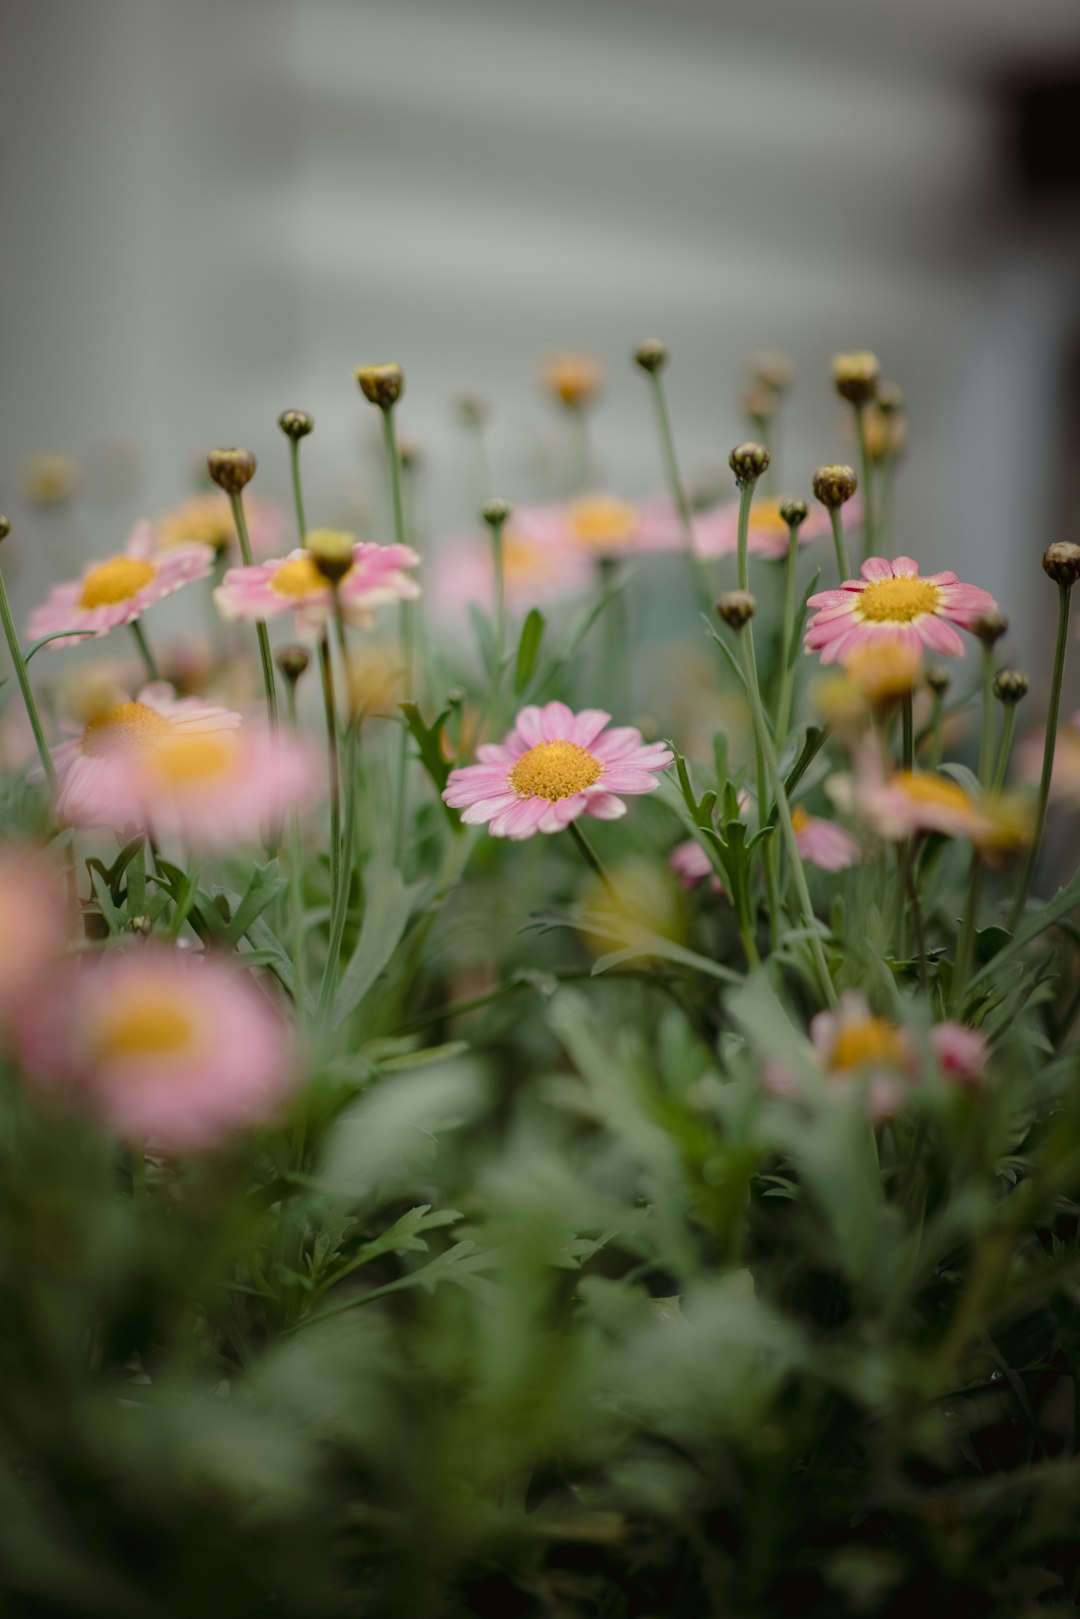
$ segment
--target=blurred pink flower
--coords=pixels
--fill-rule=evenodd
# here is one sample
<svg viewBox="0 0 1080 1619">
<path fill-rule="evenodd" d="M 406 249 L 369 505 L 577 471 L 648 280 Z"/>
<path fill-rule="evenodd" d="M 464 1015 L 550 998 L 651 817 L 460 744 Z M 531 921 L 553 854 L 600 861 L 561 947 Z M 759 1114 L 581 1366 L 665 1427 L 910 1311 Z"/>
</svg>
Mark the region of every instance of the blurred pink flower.
<svg viewBox="0 0 1080 1619">
<path fill-rule="evenodd" d="M 236 729 L 177 729 L 154 734 L 128 755 L 135 798 L 144 824 L 159 838 L 175 837 L 198 849 L 214 849 L 254 842 L 291 812 L 305 810 L 318 797 L 324 770 L 318 753 L 303 736 L 283 728 L 272 732 L 253 720 Z"/>
<path fill-rule="evenodd" d="M 161 549 L 198 543 L 215 553 L 237 548 L 238 544 L 230 501 L 223 492 L 212 490 L 193 497 L 161 514 L 153 523 L 157 545 Z M 244 500 L 244 514 L 253 555 L 264 556 L 280 548 L 291 521 L 281 509 L 248 494 Z"/>
<path fill-rule="evenodd" d="M 812 816 L 798 804 L 791 811 L 795 839 L 801 859 L 829 872 L 837 872 L 848 868 L 861 860 L 861 851 L 857 839 L 843 828 L 824 818 Z"/>
<path fill-rule="evenodd" d="M 6 1026 L 63 951 L 70 932 L 69 908 L 61 874 L 43 852 L 30 845 L 7 845 L 0 854 L 0 1021 Z"/>
<path fill-rule="evenodd" d="M 293 611 L 299 631 L 315 636 L 321 634 L 332 608 L 332 590 L 307 550 L 296 549 L 284 558 L 229 570 L 214 594 L 215 603 L 225 620 L 269 620 Z M 353 564 L 338 585 L 344 615 L 351 624 L 368 625 L 375 608 L 396 601 L 416 599 L 420 593 L 419 584 L 404 571 L 418 565 L 419 555 L 408 546 L 359 543 L 353 547 Z"/>
<path fill-rule="evenodd" d="M 146 523 L 139 525 L 130 537 L 126 551 L 89 566 L 79 580 L 62 582 L 51 589 L 45 602 L 32 613 L 26 634 L 32 640 L 66 630 L 87 632 L 77 637 L 57 639 L 49 646 L 61 647 L 104 634 L 138 619 L 149 607 L 191 581 L 206 576 L 212 569 L 212 554 L 205 545 L 191 545 L 157 549 L 153 527 Z"/>
<path fill-rule="evenodd" d="M 152 945 L 70 962 L 43 983 L 19 1022 L 15 1036 L 27 1081 L 48 1093 L 62 1093 L 100 1113 L 110 1129 L 129 1141 L 172 1152 L 208 1149 L 232 1133 L 260 1125 L 271 1118 L 296 1081 L 290 1032 L 273 1004 L 248 975 L 231 962 Z"/>
<path fill-rule="evenodd" d="M 864 998 L 855 991 L 844 991 L 836 1010 L 818 1013 L 810 1024 L 810 1040 L 831 1085 L 845 1085 L 857 1076 L 866 1075 L 866 1116 L 875 1125 L 895 1115 L 902 1105 L 905 1090 L 917 1067 L 917 1051 L 908 1033 L 889 1021 L 872 1014 Z"/>
<path fill-rule="evenodd" d="M 823 591 L 809 598 L 809 606 L 818 609 L 805 634 L 806 652 L 820 651 L 822 664 L 841 662 L 857 647 L 876 644 L 885 639 L 904 642 L 918 650 L 924 645 L 938 655 L 961 656 L 964 645 L 954 625 L 969 630 L 974 619 L 997 606 L 992 595 L 978 587 L 958 583 L 955 573 L 947 571 L 920 578 L 917 565 L 911 558 L 899 557 L 892 562 L 875 556 L 862 564 L 862 580 L 848 580 L 838 589 Z"/>
<path fill-rule="evenodd" d="M 504 595 L 509 613 L 522 616 L 533 607 L 578 597 L 591 586 L 593 576 L 589 559 L 583 552 L 555 544 L 539 543 L 523 537 L 514 529 L 512 518 L 503 540 Z M 442 620 L 445 615 L 461 614 L 471 603 L 490 613 L 494 604 L 494 569 L 491 540 L 486 536 L 468 536 L 447 542 L 434 559 L 430 592 Z"/>
<path fill-rule="evenodd" d="M 684 888 L 690 891 L 706 878 L 710 879 L 710 887 L 715 894 L 721 895 L 725 892 L 724 887 L 703 847 L 694 837 L 677 845 L 670 855 L 668 861 L 669 868 L 678 876 Z"/>
<path fill-rule="evenodd" d="M 976 1031 L 952 1021 L 943 1021 L 931 1029 L 929 1038 L 943 1076 L 949 1082 L 966 1085 L 978 1085 L 984 1081 L 988 1050 L 986 1038 Z"/>
<path fill-rule="evenodd" d="M 592 492 L 570 501 L 514 509 L 511 530 L 518 537 L 545 548 L 560 548 L 598 558 L 659 551 L 677 551 L 682 545 L 682 533 L 676 509 L 669 499 L 661 498 L 645 503 L 630 503 L 606 492 Z"/>
<path fill-rule="evenodd" d="M 756 499 L 751 507 L 748 535 L 748 553 L 770 560 L 783 560 L 788 554 L 789 528 L 779 511 L 786 497 Z M 739 501 L 735 499 L 696 514 L 694 521 L 696 547 L 700 556 L 707 560 L 735 553 L 737 548 Z M 811 505 L 806 518 L 798 530 L 799 547 L 832 535 L 828 510 L 816 503 Z M 850 531 L 861 527 L 863 516 L 861 497 L 855 497 L 844 509 L 845 528 Z"/>
<path fill-rule="evenodd" d="M 627 812 L 621 796 L 652 792 L 659 784 L 657 773 L 671 765 L 674 756 L 663 743 L 644 744 L 640 731 L 623 726 L 604 733 L 611 716 L 600 710 L 585 710 L 575 715 L 564 703 L 552 701 L 543 707 L 527 706 L 519 712 L 514 728 L 501 744 L 483 744 L 477 749 L 478 764 L 452 770 L 443 797 L 448 806 L 462 810 L 465 824 L 488 824 L 492 835 L 518 840 L 562 830 L 583 813 L 602 819 L 617 819 Z"/>
</svg>

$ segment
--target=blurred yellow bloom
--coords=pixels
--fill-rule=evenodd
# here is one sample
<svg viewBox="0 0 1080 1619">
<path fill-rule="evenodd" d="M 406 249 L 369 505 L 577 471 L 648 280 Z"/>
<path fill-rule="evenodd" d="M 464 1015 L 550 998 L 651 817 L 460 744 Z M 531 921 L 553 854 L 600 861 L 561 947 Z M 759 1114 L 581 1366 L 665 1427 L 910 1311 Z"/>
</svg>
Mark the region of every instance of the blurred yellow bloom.
<svg viewBox="0 0 1080 1619">
<path fill-rule="evenodd" d="M 547 357 L 541 368 L 541 383 L 544 389 L 566 408 L 577 409 L 588 405 L 600 391 L 605 378 L 604 367 L 597 357 L 584 352 L 558 352 Z"/>
<path fill-rule="evenodd" d="M 26 499 L 34 504 L 47 505 L 62 503 L 71 497 L 79 480 L 80 472 L 79 464 L 71 457 L 59 454 L 44 453 L 33 456 L 24 467 L 22 482 Z"/>
<path fill-rule="evenodd" d="M 846 671 L 858 693 L 874 706 L 883 706 L 910 695 L 921 677 L 922 661 L 920 651 L 905 643 L 883 638 L 878 641 L 855 648 L 846 661 Z"/>
</svg>

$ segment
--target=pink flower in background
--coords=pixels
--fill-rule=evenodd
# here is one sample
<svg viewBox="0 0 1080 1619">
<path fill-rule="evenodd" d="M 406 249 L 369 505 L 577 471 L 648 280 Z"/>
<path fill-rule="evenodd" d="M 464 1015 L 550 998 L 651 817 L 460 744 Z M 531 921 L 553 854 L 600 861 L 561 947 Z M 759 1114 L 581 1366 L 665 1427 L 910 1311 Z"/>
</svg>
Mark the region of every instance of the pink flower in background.
<svg viewBox="0 0 1080 1619">
<path fill-rule="evenodd" d="M 891 1118 L 902 1106 L 905 1091 L 917 1068 L 917 1052 L 909 1034 L 894 1023 L 872 1014 L 864 998 L 855 991 L 844 991 L 835 1011 L 826 1010 L 816 1015 L 810 1025 L 811 1042 L 829 1081 L 834 1086 L 848 1084 L 858 1076 L 865 1076 L 867 1117 L 876 1124 Z"/>
<path fill-rule="evenodd" d="M 322 632 L 332 608 L 331 588 L 306 549 L 296 549 L 283 559 L 228 570 L 213 598 L 224 619 L 255 621 L 272 619 L 291 612 L 296 614 L 297 629 L 316 636 Z M 420 595 L 420 585 L 404 571 L 418 566 L 418 554 L 407 546 L 358 543 L 353 548 L 353 563 L 338 586 L 344 615 L 351 624 L 368 625 L 376 608 L 397 601 L 414 599 Z"/>
<path fill-rule="evenodd" d="M 579 552 L 597 558 L 680 549 L 683 543 L 679 516 L 668 498 L 634 504 L 605 492 L 591 492 L 572 501 L 514 509 L 511 530 L 517 536 L 538 546 Z"/>
<path fill-rule="evenodd" d="M 241 725 L 240 714 L 190 698 L 176 699 L 172 687 L 161 681 L 144 686 L 135 699 L 104 706 L 83 726 L 75 727 L 75 735 L 51 750 L 58 780 L 57 814 L 70 825 L 86 828 L 107 828 L 118 831 L 145 825 L 145 810 L 140 800 L 135 755 L 160 737 L 206 733 L 226 733 Z"/>
<path fill-rule="evenodd" d="M 510 613 L 522 616 L 531 608 L 578 597 L 592 585 L 593 574 L 589 557 L 579 550 L 528 540 L 515 531 L 512 518 L 503 539 L 503 566 L 505 602 Z M 494 604 L 494 567 L 490 537 L 472 536 L 447 542 L 435 558 L 430 587 L 431 599 L 437 604 L 440 620 L 473 604 L 490 613 Z"/>
<path fill-rule="evenodd" d="M 191 581 L 206 576 L 212 568 L 212 554 L 205 545 L 186 545 L 157 550 L 153 526 L 142 523 L 131 535 L 126 551 L 89 566 L 78 580 L 64 582 L 52 587 L 45 602 L 32 613 L 27 632 L 30 641 L 66 630 L 85 632 L 78 637 L 58 639 L 49 644 L 55 648 L 77 643 L 80 639 L 101 635 L 138 619 L 149 607 Z"/>
<path fill-rule="evenodd" d="M 755 500 L 751 507 L 748 535 L 748 554 L 771 560 L 782 560 L 787 556 L 789 541 L 788 525 L 779 513 L 786 497 Z M 698 513 L 694 521 L 696 549 L 702 558 L 708 560 L 737 552 L 739 500 L 735 499 Z M 831 524 L 827 510 L 815 502 L 798 531 L 798 542 L 800 546 L 831 536 Z M 852 530 L 862 526 L 863 505 L 860 497 L 855 497 L 844 509 L 845 529 Z"/>
<path fill-rule="evenodd" d="M 796 844 L 801 859 L 830 872 L 838 872 L 860 862 L 861 850 L 857 839 L 845 829 L 824 818 L 812 816 L 800 806 L 795 806 L 791 811 Z"/>
<path fill-rule="evenodd" d="M 985 1037 L 976 1031 L 952 1021 L 943 1021 L 931 1029 L 929 1038 L 943 1076 L 948 1081 L 962 1085 L 979 1085 L 985 1080 L 988 1049 Z"/>
<path fill-rule="evenodd" d="M 156 734 L 129 756 L 134 791 L 142 822 L 159 838 L 176 838 L 197 849 L 221 849 L 257 841 L 290 813 L 307 809 L 318 797 L 324 769 L 319 754 L 305 738 L 284 728 L 272 733 L 256 720 L 235 729 L 177 730 Z"/>
<path fill-rule="evenodd" d="M 59 871 L 43 852 L 29 844 L 11 844 L 0 851 L 0 1022 L 7 1025 L 65 948 L 70 932 L 70 918 L 64 883 Z"/>
<path fill-rule="evenodd" d="M 671 853 L 668 862 L 669 867 L 679 878 L 684 888 L 690 891 L 706 878 L 710 879 L 710 887 L 714 893 L 721 895 L 726 891 L 702 845 L 696 839 L 692 838 L 680 843 Z"/>
<path fill-rule="evenodd" d="M 996 606 L 992 595 L 978 587 L 959 583 L 954 573 L 946 571 L 920 578 L 916 562 L 901 556 L 891 562 L 875 556 L 862 564 L 862 580 L 848 580 L 838 589 L 820 592 L 810 598 L 809 606 L 818 609 L 805 634 L 806 651 L 820 651 L 822 663 L 842 662 L 857 647 L 877 644 L 886 639 L 904 642 L 919 651 L 924 646 L 939 655 L 962 656 L 963 643 L 954 625 L 968 630 L 975 619 Z"/>
<path fill-rule="evenodd" d="M 239 547 L 230 501 L 223 492 L 212 490 L 193 497 L 161 514 L 154 522 L 157 547 L 162 549 L 198 543 L 216 553 Z M 283 543 L 290 521 L 282 510 L 248 494 L 244 500 L 244 514 L 253 554 L 258 556 L 273 553 Z"/>
<path fill-rule="evenodd" d="M 15 1034 L 27 1083 L 51 1094 L 61 1093 L 101 1114 L 108 1127 L 126 1140 L 171 1152 L 209 1149 L 231 1134 L 260 1125 L 272 1118 L 296 1081 L 290 1032 L 274 1005 L 249 976 L 231 962 L 157 946 L 103 953 L 84 961 L 69 961 L 60 972 L 45 980 L 20 1020 Z"/>
<path fill-rule="evenodd" d="M 604 732 L 611 716 L 599 710 L 585 710 L 575 715 L 563 702 L 550 702 L 542 708 L 531 706 L 521 709 L 514 727 L 502 744 L 482 744 L 477 751 L 479 763 L 451 771 L 443 797 L 448 806 L 462 810 L 465 824 L 488 824 L 492 835 L 520 840 L 538 833 L 558 833 L 583 813 L 602 819 L 616 819 L 627 813 L 622 797 L 654 791 L 659 784 L 657 773 L 674 762 L 670 750 L 662 743 L 644 744 L 640 731 L 628 726 Z"/>
</svg>

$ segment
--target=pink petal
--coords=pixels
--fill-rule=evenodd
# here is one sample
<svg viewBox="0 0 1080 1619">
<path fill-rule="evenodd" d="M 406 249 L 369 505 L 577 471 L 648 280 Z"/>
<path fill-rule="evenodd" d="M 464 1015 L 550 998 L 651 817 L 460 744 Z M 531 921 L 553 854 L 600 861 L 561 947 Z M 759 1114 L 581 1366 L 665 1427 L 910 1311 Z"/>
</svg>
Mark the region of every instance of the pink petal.
<svg viewBox="0 0 1080 1619">
<path fill-rule="evenodd" d="M 545 706 L 541 713 L 541 724 L 545 740 L 551 741 L 560 740 L 570 740 L 575 723 L 575 717 L 566 704 L 559 701 L 552 701 Z"/>
<path fill-rule="evenodd" d="M 889 563 L 886 559 L 879 557 L 867 558 L 862 565 L 860 570 L 864 580 L 871 582 L 879 582 L 894 576 L 894 564 Z"/>
<path fill-rule="evenodd" d="M 598 709 L 586 709 L 578 713 L 569 738 L 579 746 L 588 748 L 612 718 L 610 714 Z"/>
<path fill-rule="evenodd" d="M 892 569 L 894 576 L 900 578 L 912 578 L 918 575 L 918 563 L 909 557 L 901 556 L 893 560 Z"/>
<path fill-rule="evenodd" d="M 604 793 L 593 796 L 589 796 L 585 802 L 585 812 L 591 816 L 603 820 L 612 820 L 620 818 L 627 813 L 627 807 L 620 798 L 611 793 Z"/>
<path fill-rule="evenodd" d="M 956 630 L 943 618 L 931 615 L 919 620 L 918 630 L 923 642 L 933 650 L 945 656 L 962 656 L 964 648 L 962 640 Z"/>
</svg>

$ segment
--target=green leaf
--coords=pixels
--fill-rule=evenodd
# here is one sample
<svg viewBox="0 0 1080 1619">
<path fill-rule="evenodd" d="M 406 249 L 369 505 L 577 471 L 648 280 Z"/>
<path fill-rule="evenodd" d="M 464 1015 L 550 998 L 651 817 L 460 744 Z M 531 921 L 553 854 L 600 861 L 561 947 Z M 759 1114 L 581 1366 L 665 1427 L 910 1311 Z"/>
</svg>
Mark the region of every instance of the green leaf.
<svg viewBox="0 0 1080 1619">
<path fill-rule="evenodd" d="M 545 616 L 538 608 L 532 608 L 527 615 L 523 625 L 517 651 L 514 678 L 514 691 L 519 695 L 524 691 L 533 675 L 539 655 L 546 624 Z"/>
<path fill-rule="evenodd" d="M 232 915 L 225 932 L 225 942 L 233 949 L 251 926 L 288 886 L 288 878 L 280 869 L 280 862 L 275 858 L 263 865 L 256 865 L 244 895 L 232 911 Z"/>
<path fill-rule="evenodd" d="M 367 864 L 364 878 L 365 908 L 360 935 L 352 956 L 341 977 L 333 1002 L 332 1019 L 334 1028 L 356 1011 L 390 960 L 406 928 L 423 883 L 407 885 L 398 869 L 379 861 Z"/>
<path fill-rule="evenodd" d="M 1080 904 L 1080 869 L 1069 882 L 1049 901 L 1026 919 L 1009 942 L 998 951 L 991 961 L 981 968 L 971 980 L 969 991 L 1019 954 L 1031 943 L 1062 917 Z"/>
<path fill-rule="evenodd" d="M 417 744 L 421 762 L 438 793 L 442 807 L 450 825 L 457 832 L 461 830 L 460 816 L 442 801 L 442 793 L 445 788 L 451 767 L 442 751 L 442 731 L 450 712 L 449 708 L 443 710 L 429 727 L 424 723 L 417 705 L 411 701 L 400 705 L 408 728 Z"/>
<path fill-rule="evenodd" d="M 431 1204 L 421 1204 L 411 1209 L 378 1237 L 366 1243 L 317 1284 L 320 1294 L 349 1274 L 387 1253 L 427 1252 L 429 1248 L 421 1233 L 452 1225 L 463 1217 L 460 1212 L 450 1209 L 432 1210 Z"/>
<path fill-rule="evenodd" d="M 801 606 L 796 616 L 791 643 L 788 654 L 788 668 L 793 668 L 803 645 L 803 633 L 808 610 L 809 599 L 815 592 L 821 576 L 820 567 L 813 576 L 803 596 Z"/>
<path fill-rule="evenodd" d="M 706 615 L 702 613 L 701 617 L 711 638 L 719 648 L 743 692 L 748 695 L 745 677 L 734 654 Z"/>
<path fill-rule="evenodd" d="M 68 637 L 83 637 L 97 635 L 98 631 L 76 630 L 66 630 L 48 634 L 37 639 L 23 652 L 23 660 L 26 665 L 42 647 L 55 640 Z"/>
</svg>

